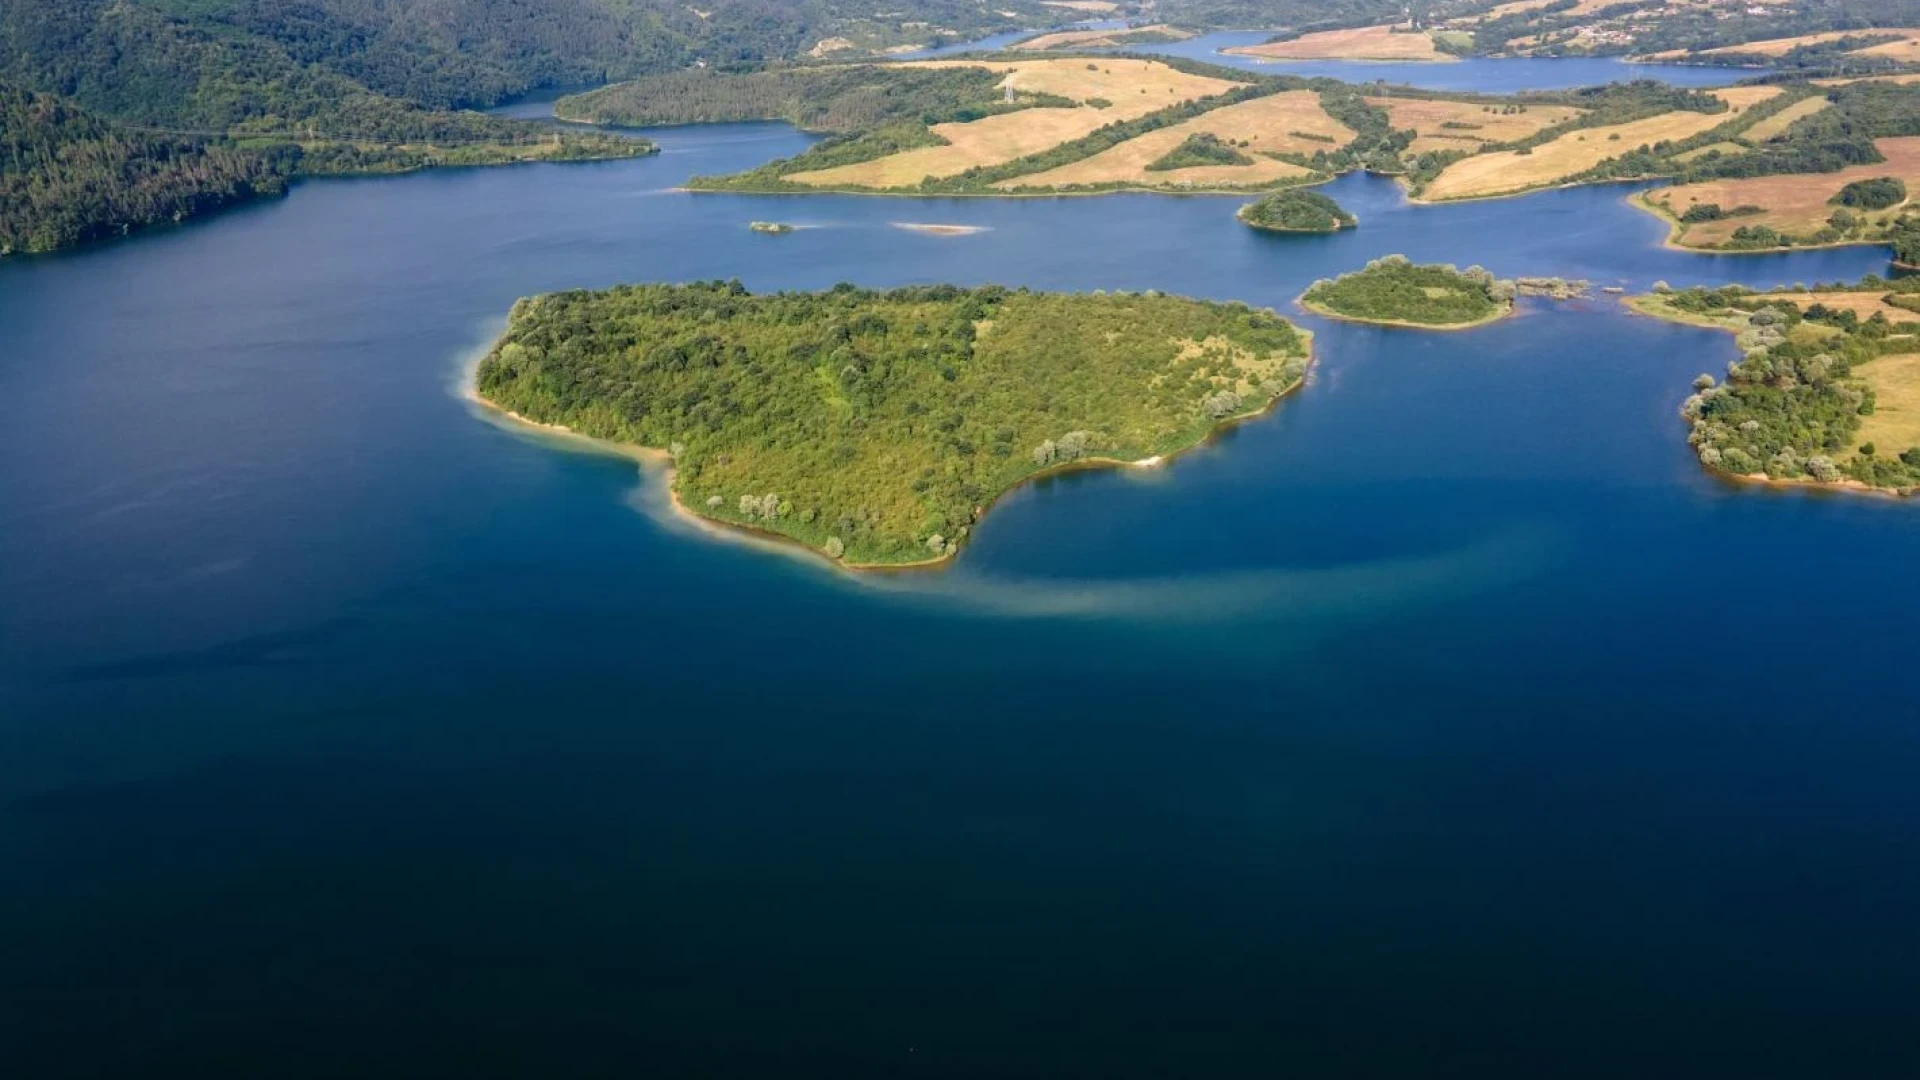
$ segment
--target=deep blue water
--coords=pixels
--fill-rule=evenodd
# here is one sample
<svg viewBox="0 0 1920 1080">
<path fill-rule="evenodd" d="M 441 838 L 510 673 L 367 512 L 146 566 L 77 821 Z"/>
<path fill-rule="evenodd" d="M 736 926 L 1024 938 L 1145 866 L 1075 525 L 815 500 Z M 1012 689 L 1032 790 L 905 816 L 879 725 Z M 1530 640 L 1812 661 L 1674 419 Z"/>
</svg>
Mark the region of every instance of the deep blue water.
<svg viewBox="0 0 1920 1080">
<path fill-rule="evenodd" d="M 1920 982 L 1920 668 L 1913 663 L 1920 511 L 1902 502 L 1728 488 L 1694 466 L 1676 410 L 1692 376 L 1733 356 L 1724 336 L 1628 317 L 1606 296 L 1451 335 L 1318 323 L 1313 382 L 1274 413 L 1151 475 L 1078 474 L 1025 489 L 996 507 L 952 571 L 867 582 L 662 521 L 654 477 L 487 423 L 456 395 L 459 370 L 520 294 L 633 280 L 738 277 L 753 288 L 995 281 L 1057 289 L 1158 289 L 1281 307 L 1310 282 L 1387 252 L 1614 284 L 1827 281 L 1885 268 L 1879 249 L 1710 258 L 1661 250 L 1659 225 L 1604 187 L 1414 209 L 1386 181 L 1352 176 L 1329 188 L 1363 223 L 1337 238 L 1271 238 L 1236 225 L 1230 199 L 1139 196 L 1011 201 L 675 195 L 676 182 L 798 151 L 804 138 L 776 125 L 667 130 L 657 159 L 300 184 L 287 199 L 71 256 L 0 263 L 0 921 L 0 1059 L 19 1077 L 742 1076 L 1913 1075 Z M 975 223 L 990 231 L 946 239 L 893 228 L 892 221 Z M 775 238 L 745 228 L 767 217 L 820 227 Z"/>
</svg>

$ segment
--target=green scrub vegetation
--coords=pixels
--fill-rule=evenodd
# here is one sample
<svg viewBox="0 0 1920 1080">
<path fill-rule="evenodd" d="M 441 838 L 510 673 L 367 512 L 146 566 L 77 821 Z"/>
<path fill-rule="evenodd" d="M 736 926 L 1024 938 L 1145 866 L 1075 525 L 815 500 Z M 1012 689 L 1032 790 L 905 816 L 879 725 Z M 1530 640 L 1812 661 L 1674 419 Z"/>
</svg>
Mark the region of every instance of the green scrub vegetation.
<svg viewBox="0 0 1920 1080">
<path fill-rule="evenodd" d="M 1920 315 L 1893 318 L 1881 309 L 1864 318 L 1835 297 L 1879 302 L 1902 312 L 1920 305 L 1920 287 L 1870 278 L 1856 285 L 1817 286 L 1813 293 L 1759 293 L 1736 287 L 1659 292 L 1633 300 L 1635 309 L 1674 321 L 1719 327 L 1737 334 L 1744 355 L 1730 365 L 1724 383 L 1702 374 L 1681 409 L 1691 428 L 1688 440 L 1705 466 L 1733 475 L 1825 484 L 1853 481 L 1874 488 L 1906 492 L 1920 485 L 1920 435 L 1904 417 L 1914 414 L 1915 375 L 1920 373 Z M 1882 431 L 1881 445 L 1861 441 L 1863 425 Z M 1902 415 L 1883 419 L 1878 411 L 1890 404 Z"/>
<path fill-rule="evenodd" d="M 1318 192 L 1294 189 L 1267 196 L 1242 208 L 1237 215 L 1242 222 L 1257 229 L 1280 232 L 1328 233 L 1356 226 L 1357 220 L 1331 198 Z"/>
<path fill-rule="evenodd" d="M 1491 272 L 1476 266 L 1462 271 L 1450 265 L 1415 264 L 1402 255 L 1390 255 L 1369 262 L 1361 271 L 1315 282 L 1301 297 L 1302 306 L 1321 314 L 1358 321 L 1442 329 L 1460 328 L 1493 321 L 1510 313 L 1516 289 L 1512 282 L 1496 279 Z"/>
<path fill-rule="evenodd" d="M 844 285 L 825 292 L 752 295 L 735 282 L 690 285 L 638 285 L 527 298 L 514 305 L 506 332 L 478 368 L 477 390 L 485 400 L 528 419 L 614 442 L 664 450 L 674 460 L 674 490 L 684 509 L 707 518 L 779 534 L 856 565 L 908 564 L 950 556 L 995 498 L 1037 473 L 1078 463 L 1150 459 L 1194 446 L 1225 421 L 1259 412 L 1304 380 L 1310 338 L 1270 311 L 1156 294 L 1051 294 L 1001 288 L 914 287 L 879 293 Z"/>
<path fill-rule="evenodd" d="M 1254 159 L 1230 143 L 1210 133 L 1203 132 L 1190 135 L 1178 146 L 1158 159 L 1147 164 L 1145 168 L 1150 171 L 1168 171 L 1191 167 L 1222 165 L 1238 166 L 1252 164 Z"/>
<path fill-rule="evenodd" d="M 1882 177 L 1856 181 L 1845 186 L 1830 202 L 1836 205 L 1867 210 L 1878 210 L 1890 208 L 1907 200 L 1907 190 L 1903 181 L 1894 177 Z"/>
</svg>

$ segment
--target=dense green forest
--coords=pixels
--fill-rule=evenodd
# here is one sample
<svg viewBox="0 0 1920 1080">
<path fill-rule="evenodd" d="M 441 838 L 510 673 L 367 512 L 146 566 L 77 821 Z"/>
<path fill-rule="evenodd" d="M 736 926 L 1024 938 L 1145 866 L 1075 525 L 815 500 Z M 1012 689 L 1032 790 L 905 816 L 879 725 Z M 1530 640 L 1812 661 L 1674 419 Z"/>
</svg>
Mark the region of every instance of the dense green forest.
<svg viewBox="0 0 1920 1080">
<path fill-rule="evenodd" d="M 1328 233 L 1357 225 L 1355 218 L 1330 197 L 1317 192 L 1293 189 L 1264 197 L 1241 208 L 1237 215 L 1241 221 L 1255 228 L 1270 231 Z"/>
<path fill-rule="evenodd" d="M 295 5 L 250 0 L 12 0 L 0 5 L 0 85 L 6 89 L 8 157 L 0 164 L 7 251 L 47 250 L 161 221 L 178 220 L 257 195 L 279 192 L 293 176 L 406 170 L 439 165 L 617 157 L 649 152 L 651 145 L 597 133 L 557 133 L 543 125 L 445 108 L 523 88 L 531 81 L 593 74 L 541 60 L 598 47 L 577 12 L 598 0 L 560 0 L 541 6 L 490 0 L 374 2 L 370 0 L 321 0 Z"/>
<path fill-rule="evenodd" d="M 285 181 L 277 162 L 262 154 L 187 138 L 124 132 L 62 100 L 0 85 L 0 254 L 48 251 L 130 231 L 154 223 L 179 220 L 233 203 L 284 191 Z"/>
<path fill-rule="evenodd" d="M 1136 460 L 1174 452 L 1199 442 L 1223 420 L 1256 412 L 1301 382 L 1308 362 L 1308 338 L 1271 312 L 1149 293 L 1072 295 L 938 286 L 875 292 L 844 285 L 823 293 L 749 294 L 735 282 L 641 286 L 533 297 L 515 304 L 506 332 L 478 369 L 478 390 L 486 400 L 523 416 L 609 440 L 665 450 L 673 456 L 676 494 L 694 513 L 791 537 L 854 564 L 899 564 L 950 555 L 994 498 L 1038 472 L 1088 459 Z"/>
<path fill-rule="evenodd" d="M 1878 358 L 1920 349 L 1920 315 L 1897 322 L 1878 312 L 1864 320 L 1852 312 L 1779 294 L 1757 293 L 1737 287 L 1694 288 L 1635 299 L 1637 309 L 1666 318 L 1719 325 L 1738 334 L 1743 356 L 1731 364 L 1723 384 L 1703 374 L 1681 410 L 1691 426 L 1689 441 L 1705 466 L 1729 473 L 1828 483 L 1851 479 L 1876 487 L 1907 490 L 1920 484 L 1920 448 L 1858 445 L 1863 417 L 1873 415 L 1877 405 L 1873 389 L 1860 370 Z M 1855 286 L 1820 286 L 1821 291 L 1852 291 L 1886 295 L 1892 306 L 1910 308 L 1920 286 L 1870 278 Z"/>
<path fill-rule="evenodd" d="M 1870 210 L 1886 209 L 1904 202 L 1907 197 L 1907 190 L 1903 181 L 1896 177 L 1880 177 L 1849 183 L 1829 201 L 1840 206 Z"/>
<path fill-rule="evenodd" d="M 455 123 L 426 130 L 430 141 L 404 142 L 273 137 L 234 138 L 148 131 L 113 123 L 66 100 L 0 84 L 0 255 L 57 250 L 164 222 L 177 222 L 257 197 L 277 195 L 297 176 L 400 172 L 439 165 L 488 165 L 530 160 L 586 160 L 640 155 L 655 149 L 649 142 L 595 133 L 561 134 L 533 125 L 499 124 L 473 113 L 449 117 L 480 121 L 470 126 Z"/>
<path fill-rule="evenodd" d="M 1389 255 L 1369 262 L 1362 270 L 1330 280 L 1319 279 L 1301 296 L 1302 305 L 1315 312 L 1358 321 L 1442 328 L 1470 326 L 1500 318 L 1511 310 L 1515 287 L 1477 266 L 1462 271 L 1450 265 L 1415 264 L 1402 255 Z"/>
<path fill-rule="evenodd" d="M 873 0 L 715 0 L 694 6 L 669 0 L 94 0 L 9 0 L 0 6 L 0 76 L 32 89 L 60 94 L 115 118 L 223 130 L 249 120 L 297 122 L 333 115 L 343 100 L 364 93 L 430 109 L 486 106 L 533 87 L 591 83 L 701 65 L 735 71 L 802 56 L 826 38 L 877 45 L 988 33 L 1058 19 L 1058 13 L 1029 0 L 984 5 L 960 0 L 915 0 L 909 5 Z"/>
<path fill-rule="evenodd" d="M 777 68 L 733 76 L 700 69 L 654 75 L 558 100 L 555 114 L 564 119 L 632 126 L 780 119 L 810 131 L 848 132 L 900 121 L 930 125 L 947 122 L 963 122 L 1035 105 L 1070 106 L 1073 102 L 1048 95 L 1018 92 L 1010 103 L 998 86 L 1005 75 L 983 68 L 926 69 L 872 64 Z"/>
</svg>

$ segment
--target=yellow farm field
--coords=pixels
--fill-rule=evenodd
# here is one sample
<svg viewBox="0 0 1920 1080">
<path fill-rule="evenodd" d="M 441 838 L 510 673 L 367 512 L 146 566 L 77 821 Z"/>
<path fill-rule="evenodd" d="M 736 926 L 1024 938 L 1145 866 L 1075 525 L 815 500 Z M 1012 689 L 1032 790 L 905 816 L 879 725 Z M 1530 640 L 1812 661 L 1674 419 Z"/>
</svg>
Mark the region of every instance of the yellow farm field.
<svg viewBox="0 0 1920 1080">
<path fill-rule="evenodd" d="M 1507 142 L 1529 137 L 1549 127 L 1566 122 L 1580 115 L 1582 110 L 1560 106 L 1529 106 L 1524 112 L 1505 114 L 1481 105 L 1467 102 L 1374 97 L 1366 99 L 1369 104 L 1386 109 L 1394 130 L 1414 130 L 1418 137 L 1409 149 L 1415 154 L 1433 150 L 1475 150 L 1483 142 Z M 1450 123 L 1474 125 L 1471 129 L 1445 126 Z"/>
<path fill-rule="evenodd" d="M 1831 105 L 1831 101 L 1825 97 L 1818 96 L 1805 99 L 1759 121 L 1742 133 L 1740 137 L 1750 141 L 1763 141 L 1777 137 L 1785 133 L 1788 127 L 1799 120 L 1823 110 Z"/>
<path fill-rule="evenodd" d="M 1306 175 L 1309 170 L 1259 155 L 1260 151 L 1305 153 L 1332 149 L 1350 142 L 1356 134 L 1322 110 L 1317 92 L 1302 90 L 1275 94 L 1215 110 L 1173 126 L 1139 136 L 1086 159 L 999 185 L 1003 188 L 1121 183 L 1161 186 L 1256 185 Z M 1173 150 L 1190 136 L 1203 133 L 1250 144 L 1243 150 L 1255 159 L 1253 164 L 1204 166 L 1153 172 L 1145 167 Z M 1301 137 L 1302 132 L 1335 140 L 1329 143 Z"/>
<path fill-rule="evenodd" d="M 1873 443 L 1877 455 L 1894 456 L 1905 450 L 1920 447 L 1920 353 L 1881 356 L 1855 367 L 1852 372 L 1871 386 L 1875 396 L 1875 412 L 1863 417 L 1857 437 L 1860 444 Z M 1901 311 L 1900 315 L 1910 320 L 1915 319 L 1914 313 Z"/>
<path fill-rule="evenodd" d="M 1052 94 L 1082 102 L 1099 97 L 1112 103 L 1103 109 L 1090 106 L 1029 108 L 969 122 L 936 125 L 932 130 L 947 141 L 947 145 L 914 149 L 867 162 L 787 175 L 786 180 L 822 187 L 900 188 L 918 185 L 925 177 L 949 177 L 973 167 L 999 164 L 1082 137 L 1107 124 L 1139 116 L 1188 100 L 1229 90 L 1239 84 L 1184 73 L 1156 61 L 1115 59 L 1101 61 L 1093 71 L 1085 60 L 1044 60 L 997 63 L 929 61 L 916 67 L 987 67 L 1007 74 L 1000 85 L 1020 90 Z"/>
<path fill-rule="evenodd" d="M 1349 59 L 1421 61 L 1447 61 L 1455 58 L 1438 50 L 1429 34 L 1424 32 L 1400 31 L 1395 26 L 1382 25 L 1307 34 L 1293 40 L 1227 49 L 1226 53 L 1270 59 L 1308 60 L 1313 59 Z"/>
<path fill-rule="evenodd" d="M 1920 73 L 1845 78 L 1813 79 L 1814 84 L 1823 87 L 1834 87 L 1866 82 L 1883 82 L 1899 85 L 1909 85 L 1920 82 Z"/>
<path fill-rule="evenodd" d="M 1081 102 L 1099 98 L 1113 102 L 1113 107 L 1104 111 L 1110 120 L 1139 115 L 1183 101 L 1226 91 L 1242 84 L 1181 72 L 1159 61 L 1117 58 L 1094 61 L 1062 58 L 999 62 L 938 60 L 907 62 L 898 66 L 931 69 L 962 67 L 986 68 L 1006 74 L 1001 84 L 1019 91 L 1050 94 Z"/>
<path fill-rule="evenodd" d="M 1727 122 L 1730 114 L 1706 114 L 1678 111 L 1640 120 L 1571 131 L 1532 149 L 1531 154 L 1504 151 L 1482 154 L 1449 165 L 1419 196 L 1425 201 L 1486 197 L 1516 193 L 1561 182 L 1611 158 L 1657 143 L 1684 140 Z M 1740 91 L 1716 91 L 1724 100 Z"/>
<path fill-rule="evenodd" d="M 1687 163 L 1714 155 L 1725 157 L 1738 156 L 1749 152 L 1749 148 L 1739 143 L 1728 141 L 1709 144 L 1675 156 L 1675 160 Z"/>
<path fill-rule="evenodd" d="M 1191 36 L 1163 23 L 1130 29 L 1061 31 L 1044 34 L 1013 45 L 1012 50 L 1037 52 L 1055 49 L 1112 47 L 1126 45 L 1128 35 L 1154 32 L 1179 38 Z"/>
<path fill-rule="evenodd" d="M 1916 55 L 1920 50 L 1912 47 L 1920 38 L 1920 29 L 1882 28 L 1867 30 L 1828 31 L 1721 47 L 1701 51 L 1693 56 L 1740 55 L 1780 56 L 1798 47 L 1827 43 L 1849 37 L 1900 35 L 1904 41 L 1875 46 L 1855 51 L 1852 55 L 1869 55 L 1903 57 Z M 1651 54 L 1649 59 L 1662 60 L 1688 55 L 1683 49 Z"/>
<path fill-rule="evenodd" d="M 1689 246 L 1714 246 L 1727 242 L 1736 228 L 1761 224 L 1789 234 L 1804 235 L 1819 230 L 1835 208 L 1828 201 L 1846 185 L 1855 181 L 1886 176 L 1900 177 L 1911 187 L 1920 185 L 1920 136 L 1876 140 L 1876 147 L 1887 160 L 1881 163 L 1855 166 L 1832 173 L 1783 175 L 1708 181 L 1648 191 L 1646 197 L 1676 217 L 1693 205 L 1716 204 L 1727 210 L 1748 205 L 1763 207 L 1762 213 L 1689 225 L 1683 241 Z"/>
</svg>

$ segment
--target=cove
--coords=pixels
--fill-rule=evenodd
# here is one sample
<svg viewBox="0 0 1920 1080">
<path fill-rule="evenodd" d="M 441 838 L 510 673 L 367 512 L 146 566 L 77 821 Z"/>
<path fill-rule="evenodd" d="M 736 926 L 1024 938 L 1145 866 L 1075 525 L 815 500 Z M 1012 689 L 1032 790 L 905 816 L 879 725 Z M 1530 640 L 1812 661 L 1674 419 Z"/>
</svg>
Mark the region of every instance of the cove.
<svg viewBox="0 0 1920 1080">
<path fill-rule="evenodd" d="M 690 196 L 676 184 L 799 151 L 806 138 L 777 124 L 662 130 L 656 159 L 300 183 L 288 198 L 72 255 L 0 262 L 0 846 L 0 1046 L 21 1075 L 767 1075 L 802 1060 L 838 1074 L 1213 1076 L 1435 1071 L 1887 1076 L 1910 1064 L 1920 873 L 1911 637 L 1920 515 L 1903 502 L 1730 488 L 1699 471 L 1676 412 L 1692 378 L 1733 358 L 1725 335 L 1628 316 L 1606 295 L 1447 335 L 1322 322 L 1287 306 L 1308 285 L 1386 253 L 1624 288 L 1730 280 L 1761 286 L 1884 271 L 1881 248 L 1715 257 L 1669 251 L 1620 185 L 1440 207 L 1408 207 L 1390 181 L 1352 175 L 1326 187 L 1362 224 L 1336 236 L 1263 236 L 1233 221 L 1237 199 L 1136 196 L 1018 200 Z M 1073 473 L 1010 495 L 949 572 L 873 582 L 685 532 L 657 515 L 660 482 L 623 459 L 570 452 L 484 422 L 456 393 L 462 369 L 518 296 L 560 288 L 737 277 L 752 289 L 990 281 L 1052 289 L 1152 289 L 1273 306 L 1317 334 L 1314 378 L 1274 412 L 1153 473 Z M 951 238 L 893 228 L 899 220 L 980 226 Z M 779 238 L 751 233 L 754 219 L 816 226 Z"/>
</svg>

